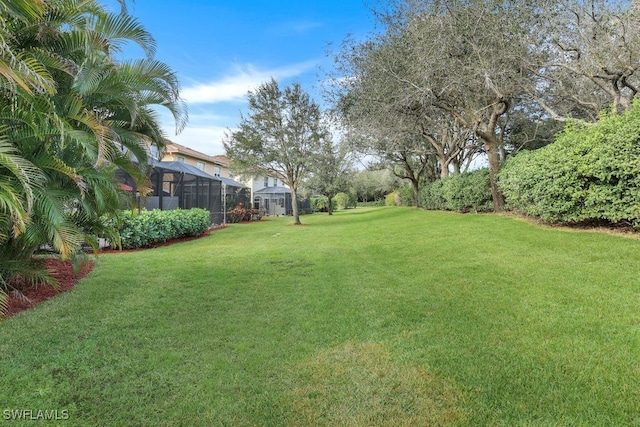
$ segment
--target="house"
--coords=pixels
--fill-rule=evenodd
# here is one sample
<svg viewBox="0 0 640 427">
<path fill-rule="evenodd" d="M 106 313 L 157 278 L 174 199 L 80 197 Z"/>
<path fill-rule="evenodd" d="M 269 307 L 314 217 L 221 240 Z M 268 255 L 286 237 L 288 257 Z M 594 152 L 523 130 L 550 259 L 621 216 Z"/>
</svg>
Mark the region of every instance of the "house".
<svg viewBox="0 0 640 427">
<path fill-rule="evenodd" d="M 229 167 L 229 161 L 226 156 L 221 155 L 217 156 L 211 156 L 190 148 L 177 143 L 172 142 L 167 145 L 161 161 L 166 162 L 170 162 L 174 161 L 191 165 L 213 176 L 217 177 L 234 178 L 230 172 Z"/>
<path fill-rule="evenodd" d="M 292 204 L 292 194 L 290 188 L 280 177 L 274 176 L 252 176 L 243 180 L 245 185 L 251 189 L 251 200 L 253 200 L 252 208 L 261 210 L 267 215 L 279 216 L 280 215 L 292 215 L 293 211 Z M 307 199 L 303 200 L 298 200 L 298 207 L 301 212 L 310 213 L 310 201 Z"/>
<path fill-rule="evenodd" d="M 230 159 L 224 155 L 211 156 L 177 143 L 171 142 L 167 146 L 161 163 L 170 162 L 176 162 L 195 167 L 200 170 L 221 180 L 221 190 L 224 208 L 223 212 L 227 212 L 241 202 L 246 206 L 261 210 L 267 215 L 279 216 L 280 215 L 292 215 L 292 203 L 291 190 L 280 177 L 273 176 L 251 177 L 244 180 L 240 178 L 236 181 L 232 172 Z M 308 201 L 298 201 L 298 206 L 304 211 L 310 211 L 310 205 Z"/>
<path fill-rule="evenodd" d="M 253 208 L 261 210 L 267 215 L 272 215 L 276 216 L 283 215 L 289 215 L 292 213 L 291 198 L 291 191 L 287 185 L 280 178 L 267 176 L 257 177 L 253 176 L 245 183 L 251 190 L 251 200 L 253 200 Z"/>
<path fill-rule="evenodd" d="M 210 156 L 179 144 L 170 143 L 161 161 L 150 160 L 151 170 L 149 178 L 151 185 L 151 192 L 143 195 L 139 194 L 135 181 L 123 170 L 118 171 L 118 178 L 121 188 L 130 193 L 135 200 L 135 206 L 150 209 L 159 209 L 163 210 L 201 208 L 209 210 L 212 224 L 220 224 L 227 221 L 226 213 L 240 203 L 250 205 L 250 189 L 233 179 L 228 167 L 229 163 L 225 156 Z"/>
</svg>

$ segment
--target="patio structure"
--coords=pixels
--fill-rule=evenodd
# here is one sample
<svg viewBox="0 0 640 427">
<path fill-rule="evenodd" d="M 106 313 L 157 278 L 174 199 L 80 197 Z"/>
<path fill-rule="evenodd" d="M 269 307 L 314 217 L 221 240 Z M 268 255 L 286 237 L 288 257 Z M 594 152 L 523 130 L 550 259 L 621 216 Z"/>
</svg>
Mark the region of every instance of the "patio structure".
<svg viewBox="0 0 640 427">
<path fill-rule="evenodd" d="M 159 209 L 163 210 L 201 208 L 209 210 L 212 224 L 221 224 L 223 219 L 221 189 L 223 184 L 220 179 L 201 170 L 194 166 L 177 161 L 169 162 L 155 162 L 151 163 L 153 167 L 150 177 L 153 192 L 144 199 L 144 208 L 149 209 Z"/>
<path fill-rule="evenodd" d="M 253 208 L 263 210 L 265 215 L 279 216 L 282 215 L 292 215 L 291 190 L 286 187 L 267 187 L 254 191 L 253 202 Z"/>
<path fill-rule="evenodd" d="M 279 216 L 282 215 L 293 215 L 291 190 L 287 187 L 278 186 L 276 187 L 266 187 L 253 192 L 253 208 L 263 210 L 265 215 Z M 300 213 L 311 213 L 310 204 L 309 199 L 298 200 L 298 208 Z"/>
<path fill-rule="evenodd" d="M 210 212 L 211 224 L 223 224 L 226 220 L 226 212 L 241 202 L 247 205 L 250 200 L 250 190 L 240 183 L 232 179 L 213 176 L 192 165 L 177 161 L 165 162 L 152 161 L 150 177 L 152 192 L 145 197 L 141 198 L 134 181 L 127 173 L 121 170 L 118 174 L 121 188 L 135 196 L 136 206 L 150 210 L 155 209 L 167 210 L 180 209 L 203 208 Z"/>
</svg>

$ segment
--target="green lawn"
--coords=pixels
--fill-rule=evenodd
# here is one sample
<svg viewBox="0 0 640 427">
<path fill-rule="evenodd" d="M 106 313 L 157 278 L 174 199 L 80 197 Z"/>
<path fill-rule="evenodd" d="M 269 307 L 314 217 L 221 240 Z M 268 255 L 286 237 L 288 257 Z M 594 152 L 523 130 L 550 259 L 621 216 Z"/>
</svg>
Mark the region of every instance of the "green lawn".
<svg viewBox="0 0 640 427">
<path fill-rule="evenodd" d="M 69 417 L 61 425 L 218 426 L 404 426 L 452 425 L 535 426 L 640 425 L 640 241 L 618 236 L 543 228 L 510 217 L 420 211 L 407 208 L 365 208 L 325 215 L 302 216 L 305 226 L 291 227 L 291 218 L 274 218 L 258 223 L 234 225 L 198 240 L 143 252 L 99 255 L 94 271 L 69 292 L 0 323 L 0 410 L 5 421 L 13 410 L 50 410 Z M 35 422 L 8 421 L 9 425 L 31 425 Z"/>
</svg>

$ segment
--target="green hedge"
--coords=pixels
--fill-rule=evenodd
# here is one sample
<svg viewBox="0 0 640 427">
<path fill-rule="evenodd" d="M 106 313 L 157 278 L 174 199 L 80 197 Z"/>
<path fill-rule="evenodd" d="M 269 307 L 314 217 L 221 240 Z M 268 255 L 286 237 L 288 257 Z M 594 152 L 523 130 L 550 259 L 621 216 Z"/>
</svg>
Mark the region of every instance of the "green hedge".
<svg viewBox="0 0 640 427">
<path fill-rule="evenodd" d="M 185 210 L 178 209 L 164 211 L 156 209 L 149 211 L 124 211 L 118 224 L 113 223 L 120 233 L 121 244 L 124 249 L 130 249 L 143 247 L 181 237 L 190 236 L 198 236 L 204 233 L 210 226 L 210 215 L 209 211 L 197 208 Z"/>
<path fill-rule="evenodd" d="M 640 102 L 630 110 L 618 115 L 604 112 L 598 125 L 571 123 L 558 136 L 554 143 L 533 152 L 524 152 L 508 160 L 499 175 L 499 184 L 510 209 L 548 221 L 565 223 L 600 222 L 631 224 L 636 227 L 640 226 Z"/>
<path fill-rule="evenodd" d="M 437 210 L 449 210 L 463 212 L 480 212 L 493 210 L 488 168 L 487 168 L 461 174 L 456 174 L 446 178 L 437 180 L 423 186 L 420 192 L 420 198 L 421 206 L 426 209 Z"/>
</svg>

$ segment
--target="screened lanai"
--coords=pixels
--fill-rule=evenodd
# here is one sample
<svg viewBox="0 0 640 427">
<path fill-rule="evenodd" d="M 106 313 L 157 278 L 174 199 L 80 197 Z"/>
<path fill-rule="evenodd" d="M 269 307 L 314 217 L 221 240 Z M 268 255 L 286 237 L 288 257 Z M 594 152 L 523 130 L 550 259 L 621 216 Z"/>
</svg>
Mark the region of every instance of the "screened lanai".
<svg viewBox="0 0 640 427">
<path fill-rule="evenodd" d="M 242 203 L 243 207 L 250 207 L 251 193 L 250 189 L 242 184 L 230 178 L 222 177 L 218 177 L 222 182 L 222 197 L 223 203 L 226 212 L 233 209 Z"/>
<path fill-rule="evenodd" d="M 152 162 L 153 167 L 150 177 L 153 192 L 147 196 L 144 204 L 144 208 L 165 210 L 178 209 L 203 208 L 210 212 L 212 224 L 219 224 L 223 223 L 222 198 L 222 182 L 220 178 L 211 175 L 191 165 L 176 161 L 172 162 Z"/>
</svg>

